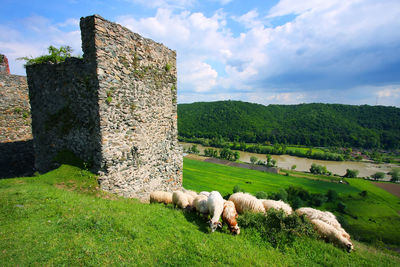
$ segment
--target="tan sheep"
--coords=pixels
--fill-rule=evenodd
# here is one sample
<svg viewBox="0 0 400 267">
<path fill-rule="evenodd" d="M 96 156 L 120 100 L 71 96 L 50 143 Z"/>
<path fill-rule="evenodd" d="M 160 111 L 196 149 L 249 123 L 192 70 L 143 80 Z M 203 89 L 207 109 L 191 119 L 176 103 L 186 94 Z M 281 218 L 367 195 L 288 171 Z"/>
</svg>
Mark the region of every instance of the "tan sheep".
<svg viewBox="0 0 400 267">
<path fill-rule="evenodd" d="M 236 209 L 239 214 L 241 214 L 245 212 L 256 212 L 254 213 L 260 212 L 265 213 L 265 209 L 261 201 L 255 197 L 247 193 L 237 192 L 239 193 L 235 193 L 230 196 L 229 201 L 232 201 L 235 205 Z"/>
<path fill-rule="evenodd" d="M 207 201 L 208 201 L 208 197 L 204 195 L 199 194 L 196 198 L 194 198 L 193 202 L 193 206 L 196 210 L 198 212 L 203 215 L 205 215 L 209 213 Z"/>
<path fill-rule="evenodd" d="M 322 211 L 308 207 L 302 207 L 304 208 L 299 208 L 296 212 L 297 214 L 302 215 L 304 214 L 308 219 L 312 220 L 317 219 L 322 221 L 332 226 L 340 232 L 342 233 L 342 236 L 349 240 L 351 243 L 351 239 L 350 236 L 340 224 L 337 220 L 335 216 L 335 215 L 330 212 L 326 211 Z"/>
<path fill-rule="evenodd" d="M 193 199 L 198 195 L 197 193 L 191 190 L 188 190 L 183 188 L 183 192 L 186 194 L 191 195 Z"/>
<path fill-rule="evenodd" d="M 236 219 L 238 216 L 235 206 L 235 204 L 231 201 L 225 201 L 224 203 L 224 207 L 222 215 L 222 218 L 223 222 L 227 224 L 229 229 L 230 230 L 232 234 L 236 234 L 236 235 L 240 234 L 240 229 L 237 223 L 237 221 Z"/>
<path fill-rule="evenodd" d="M 168 204 L 172 204 L 172 193 L 168 192 L 160 191 L 155 191 L 150 193 L 150 203 L 163 203 L 167 205 Z"/>
<path fill-rule="evenodd" d="M 189 202 L 186 194 L 181 191 L 174 191 L 172 195 L 172 202 L 175 208 L 177 206 L 180 208 L 184 209 L 188 207 L 189 207 Z"/>
<path fill-rule="evenodd" d="M 304 208 L 300 208 L 295 212 L 299 215 L 304 215 L 310 220 L 318 219 L 332 226 L 342 233 L 342 236 L 346 238 L 350 241 L 350 235 L 348 234 L 337 220 L 335 216 L 335 215 L 330 212 L 326 211 L 321 211 L 313 208 L 307 207 L 302 207 Z"/>
<path fill-rule="evenodd" d="M 327 241 L 338 245 L 339 246 L 345 248 L 349 253 L 353 249 L 353 245 L 351 241 L 344 237 L 343 236 L 341 232 L 339 231 L 334 227 L 323 221 L 318 219 L 313 219 L 315 220 L 311 220 L 311 222 L 314 226 L 315 229 L 319 235 Z"/>
<path fill-rule="evenodd" d="M 261 201 L 266 211 L 270 210 L 268 209 L 282 210 L 287 215 L 289 215 L 293 213 L 293 211 L 290 205 L 286 203 L 281 200 L 277 201 L 276 200 L 262 199 Z"/>
</svg>

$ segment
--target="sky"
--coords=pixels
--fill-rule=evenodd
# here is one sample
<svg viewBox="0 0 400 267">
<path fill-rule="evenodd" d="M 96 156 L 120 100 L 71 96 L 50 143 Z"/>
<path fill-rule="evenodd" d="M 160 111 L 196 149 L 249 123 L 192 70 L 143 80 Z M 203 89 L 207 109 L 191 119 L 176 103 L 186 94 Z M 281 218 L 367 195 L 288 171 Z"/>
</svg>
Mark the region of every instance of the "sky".
<svg viewBox="0 0 400 267">
<path fill-rule="evenodd" d="M 335 103 L 358 105 L 383 105 L 400 107 L 400 0 L 263 0 L 153 0 L 82 0 L 67 0 L 63 1 L 47 0 L 1 0 L 0 11 L 0 52 L 9 58 L 11 74 L 25 75 L 24 62 L 16 58 L 27 56 L 37 56 L 46 54 L 48 46 L 70 45 L 76 55 L 82 55 L 79 25 L 79 18 L 97 13 L 108 20 L 118 23 L 143 36 L 164 44 L 177 52 L 178 82 L 178 103 L 189 103 L 201 101 L 236 100 L 264 104 Z"/>
</svg>

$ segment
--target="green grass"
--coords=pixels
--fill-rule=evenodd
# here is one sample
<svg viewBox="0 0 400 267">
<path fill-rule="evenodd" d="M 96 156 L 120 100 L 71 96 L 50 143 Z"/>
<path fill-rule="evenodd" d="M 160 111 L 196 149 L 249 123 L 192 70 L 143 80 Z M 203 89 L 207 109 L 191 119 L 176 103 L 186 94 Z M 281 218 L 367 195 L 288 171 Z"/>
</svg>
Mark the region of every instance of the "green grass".
<svg viewBox="0 0 400 267">
<path fill-rule="evenodd" d="M 205 220 L 193 213 L 189 213 L 159 204 L 143 204 L 133 199 L 124 199 L 98 190 L 96 179 L 93 175 L 77 167 L 63 165 L 57 169 L 37 177 L 6 179 L 0 180 L 0 266 L 49 266 L 58 265 L 75 266 L 79 265 L 92 266 L 114 265 L 155 266 L 214 266 L 218 265 L 269 266 L 400 266 L 400 257 L 392 252 L 371 247 L 355 241 L 356 252 L 349 254 L 332 245 L 319 240 L 307 238 L 296 238 L 292 245 L 278 249 L 273 248 L 264 243 L 256 232 L 244 228 L 240 236 L 228 235 L 226 227 L 220 232 L 210 233 Z"/>
<path fill-rule="evenodd" d="M 227 166 L 184 158 L 184 174 L 183 187 L 199 191 L 206 191 L 217 190 L 224 195 L 232 192 L 233 186 L 238 185 L 247 192 L 254 194 L 259 191 L 272 192 L 278 192 L 280 189 L 289 187 L 291 185 L 304 187 L 312 193 L 325 193 L 330 189 L 336 190 L 340 194 L 344 194 L 357 193 L 361 191 L 357 188 L 349 185 L 333 183 L 326 181 L 317 181 L 310 179 L 287 176 L 241 168 Z"/>
</svg>

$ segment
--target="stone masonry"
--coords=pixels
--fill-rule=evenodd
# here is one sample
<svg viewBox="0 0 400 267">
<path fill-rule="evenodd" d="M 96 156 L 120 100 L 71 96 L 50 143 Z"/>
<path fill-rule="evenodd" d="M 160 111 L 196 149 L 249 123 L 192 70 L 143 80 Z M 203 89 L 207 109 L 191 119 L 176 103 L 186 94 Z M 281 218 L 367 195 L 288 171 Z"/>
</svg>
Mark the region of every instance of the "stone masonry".
<svg viewBox="0 0 400 267">
<path fill-rule="evenodd" d="M 27 71 L 32 117 L 32 129 L 34 138 L 35 158 L 35 167 L 43 171 L 53 168 L 53 159 L 60 151 L 69 150 L 85 161 L 91 163 L 92 169 L 99 174 L 100 185 L 105 190 L 129 197 L 147 198 L 149 193 L 154 190 L 174 190 L 182 187 L 182 150 L 177 139 L 177 118 L 176 53 L 163 45 L 142 37 L 117 24 L 108 21 L 97 15 L 82 18 L 80 23 L 82 41 L 83 59 L 71 58 L 64 63 L 54 64 L 43 64 L 28 66 Z"/>
</svg>

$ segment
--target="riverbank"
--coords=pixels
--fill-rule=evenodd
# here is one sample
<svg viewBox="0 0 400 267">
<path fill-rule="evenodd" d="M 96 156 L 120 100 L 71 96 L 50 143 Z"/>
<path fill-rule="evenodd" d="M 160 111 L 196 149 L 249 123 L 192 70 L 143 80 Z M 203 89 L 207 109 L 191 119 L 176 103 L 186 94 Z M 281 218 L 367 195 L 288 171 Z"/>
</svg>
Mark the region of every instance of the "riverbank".
<svg viewBox="0 0 400 267">
<path fill-rule="evenodd" d="M 385 172 L 385 177 L 383 180 L 389 181 L 390 177 L 387 173 L 393 168 L 398 167 L 397 165 L 389 163 L 379 163 L 381 164 L 365 161 L 334 161 L 311 159 L 287 155 L 271 155 L 272 159 L 277 160 L 277 167 L 282 169 L 291 170 L 294 165 L 296 166 L 295 170 L 302 172 L 309 172 L 310 167 L 314 163 L 319 165 L 326 166 L 329 171 L 337 175 L 342 176 L 346 173 L 346 169 L 355 169 L 359 171 L 359 177 L 370 177 L 377 172 Z M 250 163 L 250 157 L 256 157 L 261 160 L 266 161 L 266 154 L 252 153 L 238 150 L 234 150 L 239 152 L 240 156 L 240 161 Z M 204 154 L 204 149 L 215 148 L 201 145 L 199 144 L 187 143 L 181 142 L 181 144 L 184 148 L 186 150 L 193 145 L 196 145 L 201 154 Z"/>
</svg>

